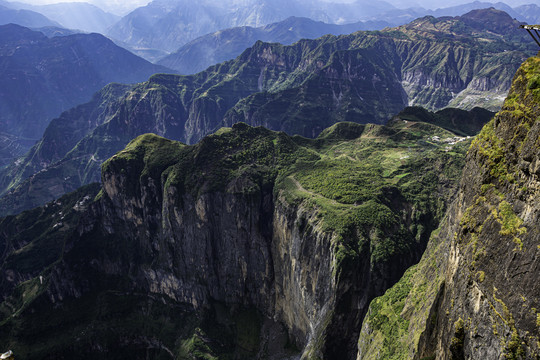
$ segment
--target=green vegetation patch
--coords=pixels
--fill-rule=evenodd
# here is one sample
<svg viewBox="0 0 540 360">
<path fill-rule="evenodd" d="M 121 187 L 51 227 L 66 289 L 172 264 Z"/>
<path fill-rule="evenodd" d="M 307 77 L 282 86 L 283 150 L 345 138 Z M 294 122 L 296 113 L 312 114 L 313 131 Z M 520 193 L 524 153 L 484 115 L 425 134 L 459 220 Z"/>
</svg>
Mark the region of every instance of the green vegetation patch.
<svg viewBox="0 0 540 360">
<path fill-rule="evenodd" d="M 512 206 L 506 201 L 502 201 L 499 205 L 499 216 L 497 220 L 501 225 L 500 235 L 521 235 L 526 233 L 526 228 L 520 226 L 523 224 L 523 220 L 518 217 L 513 210 Z"/>
<path fill-rule="evenodd" d="M 417 269 L 413 266 L 407 270 L 400 281 L 386 292 L 384 296 L 374 299 L 370 305 L 370 310 L 365 321 L 370 330 L 375 331 L 375 339 L 372 340 L 380 343 L 379 351 L 377 355 L 379 358 L 393 360 L 408 358 L 408 354 L 402 350 L 407 349 L 406 339 L 410 321 L 401 315 L 413 284 L 412 279 Z"/>
<path fill-rule="evenodd" d="M 532 57 L 527 60 L 522 66 L 519 70 L 523 71 L 527 79 L 527 90 L 530 91 L 534 98 L 538 101 L 540 101 L 540 58 L 536 57 Z"/>
<path fill-rule="evenodd" d="M 219 359 L 219 358 L 204 340 L 207 336 L 205 332 L 200 328 L 197 327 L 194 332 L 192 337 L 181 342 L 179 358 L 182 359 L 190 359 L 192 358 L 200 360 L 215 360 Z"/>
<path fill-rule="evenodd" d="M 169 166 L 177 161 L 181 150 L 185 146 L 182 143 L 166 139 L 153 134 L 144 134 L 131 141 L 124 150 L 118 153 L 102 165 L 102 172 L 108 172 L 112 163 L 124 170 L 129 169 L 132 164 L 138 165 L 142 162 L 143 166 L 139 176 L 141 177 L 154 177 L 158 176 Z"/>
</svg>

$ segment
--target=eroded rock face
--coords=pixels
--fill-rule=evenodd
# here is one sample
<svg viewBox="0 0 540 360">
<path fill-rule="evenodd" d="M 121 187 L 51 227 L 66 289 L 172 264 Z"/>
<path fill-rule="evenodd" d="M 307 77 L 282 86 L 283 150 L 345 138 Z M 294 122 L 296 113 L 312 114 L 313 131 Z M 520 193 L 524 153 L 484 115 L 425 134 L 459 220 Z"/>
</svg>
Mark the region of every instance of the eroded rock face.
<svg viewBox="0 0 540 360">
<path fill-rule="evenodd" d="M 241 177 L 225 185 L 226 190 L 195 196 L 176 186 L 166 187 L 164 178 L 160 184 L 151 178 L 143 178 L 134 186 L 132 176 L 123 175 L 113 160 L 103 175 L 103 188 L 105 192 L 103 199 L 94 209 L 98 223 L 104 218 L 112 224 L 105 229 L 111 237 L 123 237 L 135 242 L 140 266 L 133 268 L 127 263 L 112 268 L 102 267 L 113 275 L 121 275 L 127 268 L 135 287 L 148 292 L 166 296 L 179 302 L 191 304 L 195 310 L 211 307 L 214 302 L 250 306 L 254 306 L 266 316 L 284 324 L 292 341 L 308 356 L 320 356 L 325 349 L 321 344 L 324 340 L 323 334 L 331 323 L 340 291 L 337 286 L 334 235 L 323 231 L 316 211 L 292 205 L 278 192 L 274 193 L 273 183 L 261 184 L 249 177 Z M 257 191 L 248 191 L 253 186 Z"/>
<path fill-rule="evenodd" d="M 274 266 L 276 273 L 276 282 L 275 287 L 276 299 L 274 313 L 281 318 L 297 339 L 308 343 L 315 339 L 316 335 L 324 330 L 325 325 L 324 321 L 328 318 L 330 311 L 334 308 L 336 300 L 336 280 L 333 274 L 335 260 L 331 234 L 326 234 L 313 227 L 317 222 L 315 213 L 299 208 L 291 208 L 283 198 L 279 199 L 273 217 L 273 250 Z"/>
<path fill-rule="evenodd" d="M 74 283 L 68 285 L 64 279 L 71 273 L 98 272 L 104 276 L 128 278 L 127 288 L 133 291 L 159 295 L 191 306 L 195 312 L 210 308 L 217 302 L 233 306 L 254 306 L 265 316 L 285 325 L 291 339 L 299 349 L 312 345 L 314 354 L 322 352 L 320 344 L 311 344 L 319 340 L 334 310 L 336 294 L 336 281 L 333 274 L 334 266 L 332 236 L 314 229 L 314 212 L 292 206 L 282 199 L 276 207 L 271 183 L 261 186 L 260 191 L 246 192 L 246 188 L 254 185 L 250 178 L 240 178 L 226 185 L 226 190 L 195 196 L 175 186 L 165 187 L 165 182 L 149 177 L 143 177 L 133 185 L 133 176 L 137 170 L 128 166 L 123 174 L 121 170 L 125 164 L 120 163 L 117 169 L 113 161 L 103 175 L 104 194 L 101 201 L 92 205 L 89 223 L 79 230 L 79 236 L 71 246 L 78 247 L 77 239 L 96 236 L 114 239 L 122 245 L 117 250 L 120 257 L 111 258 L 109 251 L 99 252 L 74 264 L 67 260 L 62 270 L 51 276 L 59 292 L 51 296 L 56 300 L 79 296 L 90 290 Z"/>
<path fill-rule="evenodd" d="M 426 342 L 423 354 L 435 350 L 443 359 L 462 358 L 533 358 L 538 356 L 538 310 L 540 299 L 540 287 L 537 281 L 540 265 L 538 258 L 540 239 L 539 217 L 540 211 L 537 201 L 540 182 L 534 168 L 539 159 L 538 145 L 540 104 L 537 81 L 540 75 L 540 60 L 537 56 L 525 62 L 515 76 L 511 91 L 502 110 L 491 123 L 487 124 L 471 147 L 462 182 L 460 207 L 463 212 L 458 228 L 450 248 L 450 258 L 447 265 L 445 294 L 439 308 L 439 318 L 430 342 Z"/>
<path fill-rule="evenodd" d="M 540 57 L 534 57 L 527 60 L 516 73 L 511 90 L 502 109 L 491 122 L 486 125 L 471 145 L 456 201 L 449 209 L 446 220 L 437 233 L 433 235 L 427 250 L 418 266 L 408 271 L 408 275 L 383 297 L 373 302 L 360 336 L 358 360 L 375 358 L 382 350 L 377 348 L 384 338 L 392 356 L 400 354 L 406 357 L 418 359 L 435 356 L 439 359 L 529 359 L 539 357 L 539 325 L 540 287 L 537 280 L 540 269 L 538 255 L 540 240 L 538 193 L 540 186 L 538 170 L 540 122 Z M 384 326 L 380 320 L 385 308 L 397 310 L 396 317 L 388 320 Z"/>
</svg>

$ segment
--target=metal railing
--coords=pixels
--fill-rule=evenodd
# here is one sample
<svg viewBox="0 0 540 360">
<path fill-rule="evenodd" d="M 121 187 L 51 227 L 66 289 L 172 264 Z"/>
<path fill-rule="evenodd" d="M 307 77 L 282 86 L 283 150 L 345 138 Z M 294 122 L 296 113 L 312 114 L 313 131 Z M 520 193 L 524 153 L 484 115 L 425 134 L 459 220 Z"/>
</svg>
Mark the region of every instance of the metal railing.
<svg viewBox="0 0 540 360">
<path fill-rule="evenodd" d="M 526 29 L 531 36 L 538 45 L 539 47 L 540 45 L 540 25 L 520 25 L 520 28 Z"/>
</svg>

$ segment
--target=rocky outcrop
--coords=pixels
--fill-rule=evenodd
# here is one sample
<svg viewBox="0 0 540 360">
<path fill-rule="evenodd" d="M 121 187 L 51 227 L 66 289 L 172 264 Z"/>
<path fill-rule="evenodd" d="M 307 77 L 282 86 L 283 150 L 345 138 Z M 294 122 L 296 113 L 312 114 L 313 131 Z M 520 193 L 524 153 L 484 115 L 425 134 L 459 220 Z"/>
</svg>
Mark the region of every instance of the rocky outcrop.
<svg viewBox="0 0 540 360">
<path fill-rule="evenodd" d="M 458 205 L 463 213 L 456 236 L 450 247 L 450 257 L 446 272 L 446 287 L 439 306 L 440 312 L 448 311 L 448 316 L 439 320 L 433 331 L 424 335 L 422 353 L 433 351 L 444 354 L 442 358 L 532 358 L 538 355 L 538 317 L 536 311 L 540 297 L 540 290 L 535 280 L 540 270 L 536 254 L 540 238 L 536 203 L 538 184 L 535 164 L 538 160 L 538 146 L 537 142 L 540 125 L 537 120 L 540 109 L 537 80 L 540 73 L 540 60 L 537 56 L 524 63 L 514 78 L 512 89 L 502 110 L 493 121 L 486 126 L 470 149 L 468 163 L 465 169 L 462 190 L 463 200 Z"/>
<path fill-rule="evenodd" d="M 538 226 L 538 135 L 540 131 L 540 57 L 534 57 L 527 60 L 516 73 L 511 90 L 502 109 L 473 142 L 469 150 L 458 197 L 448 212 L 446 222 L 432 239 L 427 251 L 419 265 L 391 291 L 373 303 L 359 342 L 359 359 L 375 358 L 382 340 L 386 341 L 391 355 L 399 355 L 418 359 L 433 356 L 442 359 L 488 358 L 493 359 L 527 359 L 539 357 L 538 337 L 540 289 L 536 280 L 540 270 L 537 257 L 540 234 Z M 398 309 L 395 319 L 382 326 L 384 308 Z M 400 325 L 409 332 L 398 331 Z"/>
</svg>

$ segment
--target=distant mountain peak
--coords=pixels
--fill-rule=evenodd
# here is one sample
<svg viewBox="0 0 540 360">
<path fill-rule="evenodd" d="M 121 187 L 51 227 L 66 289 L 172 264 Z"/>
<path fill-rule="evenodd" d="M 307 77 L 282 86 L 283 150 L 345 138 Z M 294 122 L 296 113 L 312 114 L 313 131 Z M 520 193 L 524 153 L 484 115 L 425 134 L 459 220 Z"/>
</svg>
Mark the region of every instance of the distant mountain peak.
<svg viewBox="0 0 540 360">
<path fill-rule="evenodd" d="M 462 36 L 464 39 L 479 36 L 483 38 L 491 38 L 512 37 L 519 38 L 525 36 L 519 29 L 520 22 L 514 19 L 504 11 L 492 7 L 487 8 L 472 10 L 463 15 L 454 17 L 446 16 L 440 17 L 426 16 L 415 20 L 408 24 L 396 28 L 416 38 L 420 37 L 424 37 L 436 39 L 441 36 Z M 389 29 L 386 31 L 393 31 L 393 29 Z"/>
<path fill-rule="evenodd" d="M 465 14 L 460 17 L 462 19 L 468 19 L 480 21 L 486 22 L 484 21 L 491 19 L 500 21 L 505 22 L 514 22 L 515 20 L 507 13 L 492 6 L 488 8 L 478 9 L 473 10 Z"/>
<path fill-rule="evenodd" d="M 482 29 L 502 35 L 509 35 L 509 33 L 516 33 L 521 22 L 513 18 L 505 12 L 492 7 L 485 9 L 472 10 L 460 17 L 460 20 L 467 24 L 469 26 L 475 29 Z"/>
<path fill-rule="evenodd" d="M 46 39 L 46 36 L 40 32 L 37 32 L 23 26 L 16 24 L 11 23 L 4 25 L 0 25 L 0 43 L 3 47 L 7 44 L 20 43 L 29 43 Z"/>
</svg>

